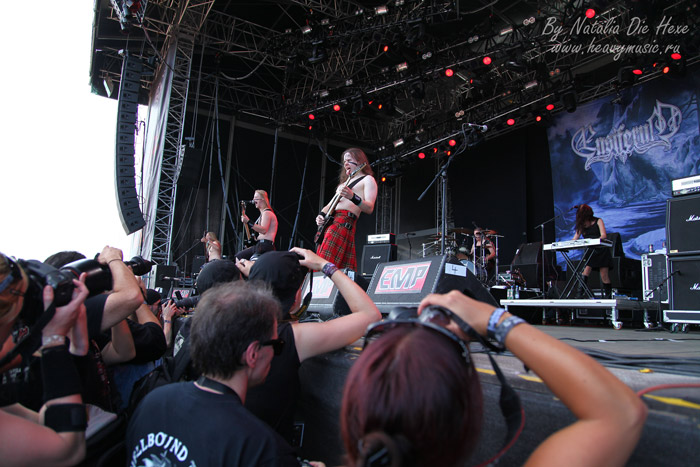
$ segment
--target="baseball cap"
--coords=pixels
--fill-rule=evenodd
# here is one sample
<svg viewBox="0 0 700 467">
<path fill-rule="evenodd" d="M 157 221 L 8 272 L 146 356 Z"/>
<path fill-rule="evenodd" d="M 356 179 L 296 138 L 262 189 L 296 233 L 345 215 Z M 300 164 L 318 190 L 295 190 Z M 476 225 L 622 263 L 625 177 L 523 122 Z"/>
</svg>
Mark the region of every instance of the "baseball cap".
<svg viewBox="0 0 700 467">
<path fill-rule="evenodd" d="M 233 261 L 225 259 L 216 259 L 205 264 L 198 275 L 196 283 L 198 293 L 201 294 L 213 286 L 218 283 L 235 281 L 240 278 L 240 272 Z"/>
<path fill-rule="evenodd" d="M 258 280 L 269 284 L 272 288 L 274 295 L 280 300 L 284 316 L 288 315 L 293 304 L 298 290 L 301 285 L 308 270 L 306 267 L 300 265 L 299 258 L 296 253 L 285 251 L 268 251 L 260 256 L 252 267 L 249 276 L 249 280 Z"/>
</svg>

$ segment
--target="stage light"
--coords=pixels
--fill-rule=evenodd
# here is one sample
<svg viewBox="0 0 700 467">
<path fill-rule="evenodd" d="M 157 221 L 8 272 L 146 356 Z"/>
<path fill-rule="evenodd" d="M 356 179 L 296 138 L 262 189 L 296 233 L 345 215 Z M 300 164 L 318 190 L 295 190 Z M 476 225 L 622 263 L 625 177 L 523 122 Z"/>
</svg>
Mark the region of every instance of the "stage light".
<svg viewBox="0 0 700 467">
<path fill-rule="evenodd" d="M 511 27 L 506 27 L 500 31 L 500 35 L 503 36 L 509 34 L 513 32 L 513 28 Z"/>
<path fill-rule="evenodd" d="M 490 65 L 492 63 L 492 59 L 488 56 L 485 56 L 482 61 L 484 65 Z"/>
<path fill-rule="evenodd" d="M 375 14 L 378 15 L 383 15 L 388 13 L 388 8 L 386 5 L 382 5 L 375 8 Z"/>
<path fill-rule="evenodd" d="M 562 96 L 562 101 L 565 108 L 567 112 L 572 113 L 576 111 L 577 105 L 577 97 L 575 91 L 569 91 Z"/>
<path fill-rule="evenodd" d="M 506 121 L 507 125 L 512 126 L 515 124 L 515 119 L 511 118 L 510 118 Z"/>
<path fill-rule="evenodd" d="M 445 71 L 445 75 L 448 77 L 452 77 L 454 73 L 454 72 L 451 68 L 447 68 Z"/>
<path fill-rule="evenodd" d="M 319 91 L 319 96 L 320 98 L 324 98 L 329 96 L 329 91 L 327 90 L 323 90 Z"/>
<path fill-rule="evenodd" d="M 323 18 L 321 21 L 321 25 L 326 26 L 327 26 L 331 23 L 330 22 L 329 18 Z"/>
<path fill-rule="evenodd" d="M 422 55 L 422 59 L 425 60 L 426 60 L 432 57 L 432 52 L 428 51 L 430 52 L 427 52 Z"/>
<path fill-rule="evenodd" d="M 555 107 L 554 104 L 549 104 L 546 106 L 546 110 L 550 111 L 554 110 Z"/>
<path fill-rule="evenodd" d="M 433 148 L 433 152 L 435 155 L 438 151 L 438 148 L 436 147 Z"/>
<path fill-rule="evenodd" d="M 671 56 L 672 59 L 675 60 L 680 60 L 682 57 L 680 53 L 672 53 Z"/>
<path fill-rule="evenodd" d="M 308 117 L 310 120 L 314 120 L 315 118 L 314 114 L 310 113 L 308 116 Z"/>
<path fill-rule="evenodd" d="M 452 139 L 451 138 L 448 142 L 449 146 L 454 147 L 456 144 L 456 140 Z"/>
<path fill-rule="evenodd" d="M 643 71 L 641 69 L 635 68 L 637 69 L 633 69 L 632 72 L 633 74 L 638 75 L 638 76 L 643 74 Z"/>
<path fill-rule="evenodd" d="M 312 28 L 308 25 L 303 26 L 301 29 L 302 34 L 306 35 L 312 32 Z"/>
<path fill-rule="evenodd" d="M 387 179 L 386 176 L 382 176 L 381 179 L 382 182 L 386 182 Z"/>
<path fill-rule="evenodd" d="M 665 74 L 669 73 L 670 69 L 670 67 L 668 66 L 664 66 L 662 70 L 663 73 Z"/>
<path fill-rule="evenodd" d="M 311 125 L 309 125 L 308 128 L 309 131 L 313 130 L 313 126 Z"/>
<path fill-rule="evenodd" d="M 451 152 L 452 154 L 451 150 L 447 150 L 446 152 L 445 150 L 445 154 L 448 156 L 451 156 Z"/>
<path fill-rule="evenodd" d="M 333 107 L 333 110 L 337 112 L 338 111 L 340 110 L 340 106 L 339 104 L 335 104 Z"/>
<path fill-rule="evenodd" d="M 421 159 L 425 159 L 426 156 L 424 152 L 420 152 L 418 155 L 418 158 Z"/>
<path fill-rule="evenodd" d="M 384 45 L 383 50 L 383 52 L 387 52 L 389 50 L 389 46 L 388 45 Z"/>
<path fill-rule="evenodd" d="M 539 115 L 538 114 L 535 118 L 536 122 L 540 122 L 542 119 L 543 118 Z"/>
<path fill-rule="evenodd" d="M 405 62 L 401 63 L 396 65 L 396 70 L 397 72 L 401 72 L 406 70 L 408 69 L 408 65 L 407 62 Z"/>
<path fill-rule="evenodd" d="M 536 87 L 538 84 L 537 80 L 532 80 L 524 85 L 524 90 L 527 90 Z"/>
<path fill-rule="evenodd" d="M 399 138 L 392 143 L 395 148 L 404 144 L 404 140 L 401 138 Z"/>
<path fill-rule="evenodd" d="M 383 106 L 381 103 L 377 105 L 378 110 L 381 110 Z"/>
<path fill-rule="evenodd" d="M 596 14 L 595 10 L 591 8 L 590 8 L 586 10 L 585 15 L 587 18 L 592 19 Z"/>
</svg>

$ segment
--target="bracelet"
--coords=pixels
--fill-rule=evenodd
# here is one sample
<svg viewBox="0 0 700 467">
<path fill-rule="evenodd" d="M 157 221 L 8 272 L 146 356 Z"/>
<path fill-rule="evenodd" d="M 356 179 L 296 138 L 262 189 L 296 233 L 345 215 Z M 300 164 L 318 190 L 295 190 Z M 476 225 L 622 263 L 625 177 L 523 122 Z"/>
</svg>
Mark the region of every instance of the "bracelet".
<svg viewBox="0 0 700 467">
<path fill-rule="evenodd" d="M 173 321 L 169 320 L 163 320 L 164 324 L 166 323 L 169 324 Z"/>
<path fill-rule="evenodd" d="M 517 325 L 525 323 L 525 320 L 516 316 L 510 316 L 503 321 L 496 329 L 495 335 L 495 339 L 501 346 L 505 348 L 505 341 L 506 337 L 511 330 Z"/>
<path fill-rule="evenodd" d="M 41 375 L 43 383 L 43 400 L 48 401 L 57 398 L 81 393 L 81 381 L 72 356 L 69 352 L 66 344 L 58 346 L 53 346 L 42 349 L 41 364 Z"/>
<path fill-rule="evenodd" d="M 362 198 L 358 196 L 358 195 L 354 193 L 352 198 L 350 200 L 352 203 L 358 206 L 362 203 Z"/>
<path fill-rule="evenodd" d="M 322 271 L 325 276 L 329 278 L 337 271 L 338 271 L 338 267 L 334 264 L 330 262 L 328 262 L 322 267 Z"/>
<path fill-rule="evenodd" d="M 66 336 L 62 335 L 51 335 L 47 336 L 42 336 L 42 349 L 56 345 L 64 345 L 66 341 Z"/>
<path fill-rule="evenodd" d="M 57 432 L 73 432 L 84 431 L 87 426 L 87 414 L 84 404 L 74 403 L 72 404 L 54 404 L 47 407 L 44 416 L 44 425 L 52 429 Z"/>
<path fill-rule="evenodd" d="M 502 308 L 496 308 L 492 313 L 489 319 L 487 327 L 487 336 L 493 339 L 495 339 L 496 328 L 500 319 L 501 319 L 506 310 Z"/>
<path fill-rule="evenodd" d="M 115 261 L 120 261 L 120 262 L 123 260 L 116 258 L 114 259 L 113 259 L 109 261 L 108 261 L 107 265 L 108 265 Z"/>
</svg>

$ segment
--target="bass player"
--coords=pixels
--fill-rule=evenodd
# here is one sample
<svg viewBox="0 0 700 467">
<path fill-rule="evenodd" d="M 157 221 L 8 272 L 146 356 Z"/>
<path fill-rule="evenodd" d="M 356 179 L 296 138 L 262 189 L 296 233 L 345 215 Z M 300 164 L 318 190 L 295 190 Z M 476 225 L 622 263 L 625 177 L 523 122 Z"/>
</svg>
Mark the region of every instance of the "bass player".
<svg viewBox="0 0 700 467">
<path fill-rule="evenodd" d="M 374 209 L 377 192 L 377 185 L 366 155 L 360 148 L 349 148 L 343 154 L 343 163 L 339 176 L 339 183 L 334 197 L 321 211 L 316 218 L 318 229 L 316 240 L 318 245 L 317 254 L 341 269 L 346 268 L 357 270 L 355 247 L 355 232 L 357 219 L 361 213 L 371 214 Z"/>
</svg>

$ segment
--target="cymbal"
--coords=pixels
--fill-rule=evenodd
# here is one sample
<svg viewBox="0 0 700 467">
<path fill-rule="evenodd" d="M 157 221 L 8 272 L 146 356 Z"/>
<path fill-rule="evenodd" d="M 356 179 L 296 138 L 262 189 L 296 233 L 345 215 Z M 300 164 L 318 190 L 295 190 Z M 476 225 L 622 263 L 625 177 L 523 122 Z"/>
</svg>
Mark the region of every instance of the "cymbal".
<svg viewBox="0 0 700 467">
<path fill-rule="evenodd" d="M 497 235 L 498 233 L 497 231 L 493 230 L 482 230 L 483 234 L 488 236 L 493 235 Z"/>
<path fill-rule="evenodd" d="M 472 229 L 462 228 L 457 227 L 455 228 L 450 229 L 450 232 L 454 233 L 458 233 L 463 234 L 470 235 L 474 232 L 473 231 Z"/>
</svg>

